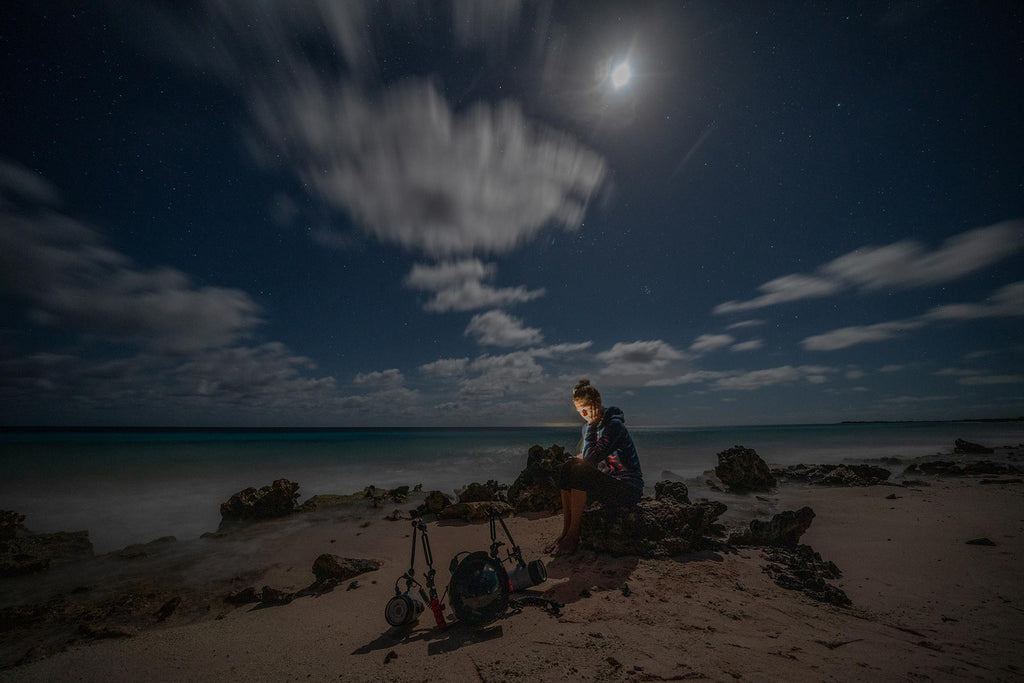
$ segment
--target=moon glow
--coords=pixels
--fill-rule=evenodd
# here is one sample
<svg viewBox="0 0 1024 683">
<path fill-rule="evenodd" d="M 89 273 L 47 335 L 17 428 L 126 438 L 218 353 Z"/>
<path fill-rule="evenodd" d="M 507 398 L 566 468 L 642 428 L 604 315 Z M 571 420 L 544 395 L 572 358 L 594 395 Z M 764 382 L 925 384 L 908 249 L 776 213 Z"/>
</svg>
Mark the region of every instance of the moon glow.
<svg viewBox="0 0 1024 683">
<path fill-rule="evenodd" d="M 616 90 L 628 84 L 631 78 L 631 69 L 628 61 L 624 61 L 613 68 L 610 74 L 611 83 Z"/>
</svg>

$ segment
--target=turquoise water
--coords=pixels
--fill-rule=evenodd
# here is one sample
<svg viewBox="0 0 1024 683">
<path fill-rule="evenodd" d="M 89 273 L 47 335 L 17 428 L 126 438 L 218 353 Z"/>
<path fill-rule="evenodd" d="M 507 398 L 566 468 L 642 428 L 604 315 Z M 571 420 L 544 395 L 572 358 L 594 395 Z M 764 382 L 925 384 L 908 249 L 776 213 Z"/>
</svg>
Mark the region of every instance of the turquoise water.
<svg viewBox="0 0 1024 683">
<path fill-rule="evenodd" d="M 535 444 L 576 449 L 581 432 L 576 428 L 434 430 L 79 432 L 7 432 L 0 435 L 0 507 L 26 515 L 26 527 L 37 532 L 87 529 L 98 553 L 170 534 L 186 540 L 218 527 L 220 503 L 236 491 L 284 477 L 300 483 L 300 500 L 320 493 L 351 493 L 371 484 L 383 487 L 423 484 L 424 488 L 449 491 L 473 481 L 512 482 L 524 466 L 528 449 Z M 648 486 L 663 478 L 665 470 L 688 478 L 715 467 L 717 452 L 737 444 L 753 448 L 769 463 L 832 462 L 890 457 L 910 458 L 951 451 L 956 437 L 994 446 L 1024 443 L 1024 423 L 907 423 L 679 429 L 632 428 Z"/>
</svg>

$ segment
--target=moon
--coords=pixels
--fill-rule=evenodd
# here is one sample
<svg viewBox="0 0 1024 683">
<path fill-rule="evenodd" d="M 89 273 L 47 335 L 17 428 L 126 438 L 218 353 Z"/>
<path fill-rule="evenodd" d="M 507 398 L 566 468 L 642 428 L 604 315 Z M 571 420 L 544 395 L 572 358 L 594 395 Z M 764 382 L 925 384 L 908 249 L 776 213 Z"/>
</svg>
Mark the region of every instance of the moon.
<svg viewBox="0 0 1024 683">
<path fill-rule="evenodd" d="M 630 66 L 628 61 L 624 61 L 615 66 L 610 73 L 611 84 L 616 90 L 622 88 L 630 82 L 632 76 Z"/>
</svg>

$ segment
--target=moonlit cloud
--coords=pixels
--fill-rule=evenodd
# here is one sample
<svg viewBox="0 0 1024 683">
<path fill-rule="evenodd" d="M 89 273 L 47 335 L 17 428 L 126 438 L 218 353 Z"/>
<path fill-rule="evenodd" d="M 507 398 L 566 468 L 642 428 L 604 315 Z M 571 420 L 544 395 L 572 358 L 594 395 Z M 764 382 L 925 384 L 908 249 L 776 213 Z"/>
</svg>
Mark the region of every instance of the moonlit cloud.
<svg viewBox="0 0 1024 683">
<path fill-rule="evenodd" d="M 726 329 L 730 330 L 750 328 L 763 325 L 766 321 L 758 319 L 741 321 L 728 325 Z"/>
<path fill-rule="evenodd" d="M 731 376 L 718 379 L 714 382 L 714 388 L 720 390 L 730 390 L 751 391 L 778 384 L 795 382 L 801 380 L 816 384 L 828 381 L 824 374 L 836 371 L 832 368 L 817 366 L 786 366 L 777 367 L 740 373 Z"/>
<path fill-rule="evenodd" d="M 382 371 L 375 371 L 368 373 L 359 373 L 355 376 L 353 381 L 359 385 L 364 385 L 379 390 L 395 388 L 403 385 L 405 381 L 403 374 L 397 369 L 389 369 Z"/>
<path fill-rule="evenodd" d="M 688 350 L 697 353 L 707 353 L 727 347 L 733 344 L 735 341 L 734 337 L 725 334 L 715 335 L 704 334 L 697 337 Z"/>
<path fill-rule="evenodd" d="M 468 358 L 459 358 L 455 359 L 440 359 L 436 361 L 419 366 L 420 372 L 424 375 L 434 377 L 454 377 L 462 375 L 465 371 L 469 360 Z"/>
<path fill-rule="evenodd" d="M 492 264 L 484 264 L 476 259 L 466 259 L 456 262 L 443 262 L 435 265 L 415 264 L 404 282 L 408 287 L 434 293 L 424 305 L 424 310 L 435 312 L 468 311 L 484 308 L 509 306 L 534 300 L 544 296 L 545 289 L 528 290 L 524 287 L 495 288 L 483 282 L 494 277 L 497 268 Z"/>
<path fill-rule="evenodd" d="M 467 336 L 472 336 L 476 338 L 478 343 L 482 345 L 505 346 L 526 346 L 539 344 L 544 340 L 538 328 L 524 328 L 521 320 L 498 310 L 494 310 L 473 316 L 464 333 Z"/>
<path fill-rule="evenodd" d="M 652 340 L 627 343 L 616 343 L 611 349 L 597 354 L 597 358 L 606 364 L 610 370 L 620 374 L 653 374 L 662 371 L 670 362 L 683 359 L 687 356 L 661 340 Z"/>
<path fill-rule="evenodd" d="M 906 320 L 880 323 L 863 326 L 853 326 L 837 329 L 823 334 L 810 336 L 804 339 L 801 344 L 805 349 L 815 351 L 833 351 L 864 343 L 884 341 L 902 336 L 904 333 L 924 326 L 924 322 L 917 320 Z"/>
<path fill-rule="evenodd" d="M 763 346 L 763 340 L 759 339 L 753 339 L 747 341 L 738 343 L 730 347 L 730 350 L 734 352 L 740 352 L 755 351 L 761 349 Z"/>
<path fill-rule="evenodd" d="M 250 335 L 262 321 L 262 308 L 242 290 L 197 285 L 184 272 L 168 267 L 148 269 L 137 267 L 129 257 L 105 245 L 99 233 L 82 223 L 43 207 L 21 211 L 0 209 L 0 292 L 30 305 L 30 319 L 37 325 L 71 330 L 109 340 L 159 351 L 184 353 L 231 344 Z M 30 173 L 23 171 L 20 181 L 21 189 L 29 185 Z M 2 185 L 0 195 L 7 196 L 11 188 Z M 53 193 L 34 194 L 36 200 Z M 46 188 L 45 180 L 36 184 Z"/>
<path fill-rule="evenodd" d="M 755 309 L 786 302 L 823 297 L 854 287 L 868 292 L 888 288 L 906 288 L 926 286 L 951 281 L 993 264 L 1024 249 L 1024 221 L 1005 221 L 990 226 L 971 230 L 949 238 L 941 247 L 931 252 L 918 242 L 906 240 L 881 247 L 867 246 L 844 255 L 820 267 L 815 275 L 792 274 L 778 278 L 760 286 L 763 295 L 747 301 L 728 301 L 715 307 L 712 313 L 721 314 Z"/>
</svg>

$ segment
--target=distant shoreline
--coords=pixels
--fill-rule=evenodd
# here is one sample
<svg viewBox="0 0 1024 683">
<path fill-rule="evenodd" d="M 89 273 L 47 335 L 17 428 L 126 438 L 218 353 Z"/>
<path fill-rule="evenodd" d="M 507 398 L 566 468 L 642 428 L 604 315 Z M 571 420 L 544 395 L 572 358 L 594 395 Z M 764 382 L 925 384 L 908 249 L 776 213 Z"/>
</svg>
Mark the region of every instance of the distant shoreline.
<svg viewBox="0 0 1024 683">
<path fill-rule="evenodd" d="M 442 426 L 420 427 L 413 426 L 343 427 L 225 427 L 177 426 L 45 425 L 29 426 L 0 426 L 0 433 L 143 433 L 238 433 L 359 433 L 382 432 L 442 432 L 532 431 L 540 429 L 576 429 L 576 425 L 488 426 Z M 966 418 L 942 420 L 847 420 L 839 422 L 748 425 L 634 427 L 641 429 L 722 429 L 817 426 L 892 424 L 945 424 L 968 423 L 1007 423 L 1024 422 L 1024 416 L 1010 418 Z"/>
</svg>

